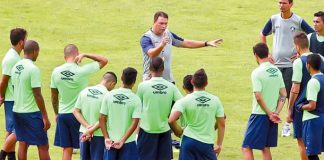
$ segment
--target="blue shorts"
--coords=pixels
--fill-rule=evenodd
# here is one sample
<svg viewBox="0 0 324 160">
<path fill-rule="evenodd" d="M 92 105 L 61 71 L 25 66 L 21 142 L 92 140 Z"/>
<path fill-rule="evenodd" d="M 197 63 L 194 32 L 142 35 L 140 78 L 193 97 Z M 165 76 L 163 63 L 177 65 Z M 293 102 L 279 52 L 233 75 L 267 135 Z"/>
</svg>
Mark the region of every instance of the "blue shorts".
<svg viewBox="0 0 324 160">
<path fill-rule="evenodd" d="M 106 160 L 138 160 L 138 154 L 135 141 L 132 142 L 126 143 L 125 143 L 121 149 L 110 148 L 110 150 L 105 149 L 104 158 Z"/>
<path fill-rule="evenodd" d="M 312 119 L 307 120 L 303 122 L 303 139 L 306 149 L 306 153 L 308 156 L 311 155 L 317 155 L 324 151 L 324 116 L 320 116 L 320 117 Z"/>
<path fill-rule="evenodd" d="M 277 146 L 278 128 L 278 124 L 274 123 L 270 121 L 268 116 L 266 115 L 251 114 L 251 115 L 248 122 L 247 128 L 243 142 L 242 147 L 244 148 L 257 149 L 261 150 L 265 148 L 266 147 L 275 147 Z"/>
<path fill-rule="evenodd" d="M 40 112 L 24 113 L 19 113 L 13 112 L 15 130 L 17 141 L 21 141 L 25 142 L 30 145 L 46 145 L 48 144 L 48 140 L 47 133 L 44 129 L 44 125 L 41 113 Z"/>
<path fill-rule="evenodd" d="M 303 115 L 303 112 L 296 111 L 295 107 L 293 110 L 293 124 L 294 134 L 294 138 L 300 139 L 301 137 L 302 139 L 303 125 L 302 119 Z"/>
<path fill-rule="evenodd" d="M 4 105 L 5 117 L 6 131 L 10 133 L 14 132 L 14 122 L 13 113 L 12 108 L 13 110 L 14 101 L 4 101 Z"/>
<path fill-rule="evenodd" d="M 180 151 L 179 160 L 206 160 L 204 159 L 213 160 L 218 160 L 214 151 L 213 144 L 209 144 L 201 142 L 192 138 L 183 135 L 182 140 Z"/>
<path fill-rule="evenodd" d="M 57 120 L 57 125 L 55 135 L 54 145 L 57 146 L 59 146 L 63 148 L 68 148 L 70 147 L 75 148 L 79 148 L 79 132 L 80 124 L 71 112 L 66 114 L 59 114 Z"/>
<path fill-rule="evenodd" d="M 141 160 L 170 160 L 172 156 L 172 148 L 171 131 L 169 131 L 162 133 L 155 133 L 157 134 L 149 133 L 145 132 L 141 127 L 140 129 L 137 141 L 137 145 L 139 156 Z"/>
<path fill-rule="evenodd" d="M 103 157 L 105 149 L 104 139 L 103 136 L 93 136 L 91 140 L 91 141 L 80 142 L 80 159 L 83 160 L 90 160 L 88 159 L 95 160 L 103 160 Z M 81 132 L 80 137 L 82 134 Z"/>
</svg>

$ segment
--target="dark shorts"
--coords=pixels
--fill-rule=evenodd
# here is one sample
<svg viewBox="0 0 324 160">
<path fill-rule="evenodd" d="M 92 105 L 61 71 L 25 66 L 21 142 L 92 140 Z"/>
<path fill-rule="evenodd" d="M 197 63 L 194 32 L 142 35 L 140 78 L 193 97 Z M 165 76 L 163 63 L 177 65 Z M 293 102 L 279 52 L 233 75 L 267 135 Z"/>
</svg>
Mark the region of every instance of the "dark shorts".
<svg viewBox="0 0 324 160">
<path fill-rule="evenodd" d="M 162 133 L 158 133 L 154 134 L 145 132 L 144 130 L 140 128 L 140 129 L 137 141 L 137 146 L 139 155 L 139 159 L 144 160 L 170 160 L 172 156 L 171 157 L 172 151 L 171 131 L 169 131 Z"/>
<path fill-rule="evenodd" d="M 110 148 L 110 150 L 105 149 L 104 158 L 106 160 L 137 160 L 139 159 L 137 150 L 135 141 L 127 143 L 125 143 L 121 149 Z"/>
<path fill-rule="evenodd" d="M 10 133 L 14 132 L 14 122 L 13 113 L 12 108 L 13 110 L 14 101 L 5 101 L 4 104 L 5 117 L 6 131 Z"/>
<path fill-rule="evenodd" d="M 261 150 L 265 148 L 266 147 L 275 147 L 277 146 L 278 128 L 278 124 L 274 123 L 270 121 L 267 115 L 263 115 L 251 114 L 251 115 L 248 122 L 247 128 L 243 142 L 242 147 L 245 148 L 256 149 Z"/>
<path fill-rule="evenodd" d="M 101 136 L 93 136 L 91 140 L 91 141 L 80 142 L 80 159 L 83 160 L 103 160 L 103 157 L 105 149 L 104 138 Z M 79 134 L 82 135 L 82 133 Z"/>
<path fill-rule="evenodd" d="M 57 146 L 64 148 L 72 147 L 75 148 L 79 148 L 79 132 L 80 124 L 71 112 L 66 114 L 59 114 L 57 120 L 57 125 L 55 135 L 54 145 Z"/>
<path fill-rule="evenodd" d="M 292 81 L 293 69 L 292 67 L 284 68 L 282 68 L 278 67 L 282 74 L 285 86 L 287 93 L 287 98 L 289 98 L 292 85 Z"/>
<path fill-rule="evenodd" d="M 41 113 L 40 112 L 24 113 L 19 113 L 13 112 L 15 130 L 17 141 L 21 141 L 25 142 L 30 145 L 46 145 L 48 144 L 48 140 L 47 133 L 44 129 L 44 125 Z"/>
<path fill-rule="evenodd" d="M 201 142 L 197 140 L 191 138 L 184 135 L 182 138 L 182 141 L 180 151 L 179 160 L 217 160 L 217 158 L 213 148 L 213 144 L 209 144 Z"/>
<path fill-rule="evenodd" d="M 324 116 L 320 116 L 320 117 L 304 121 L 303 124 L 303 139 L 306 149 L 306 153 L 308 156 L 313 155 L 317 155 L 324 151 Z"/>
<path fill-rule="evenodd" d="M 293 107 L 293 124 L 294 134 L 294 138 L 300 139 L 301 137 L 302 139 L 303 125 L 302 119 L 303 115 L 303 112 L 296 111 L 295 107 L 294 109 Z"/>
</svg>

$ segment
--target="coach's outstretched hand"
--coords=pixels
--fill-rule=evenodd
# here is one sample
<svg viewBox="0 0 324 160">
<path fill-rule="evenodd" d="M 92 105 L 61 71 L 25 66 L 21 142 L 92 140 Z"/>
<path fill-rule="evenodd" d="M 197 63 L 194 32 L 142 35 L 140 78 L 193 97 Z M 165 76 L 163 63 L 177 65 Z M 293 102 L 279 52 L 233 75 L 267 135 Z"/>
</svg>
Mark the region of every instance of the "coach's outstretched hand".
<svg viewBox="0 0 324 160">
<path fill-rule="evenodd" d="M 223 41 L 223 39 L 218 39 L 210 41 L 207 42 L 207 46 L 215 47 L 219 47 L 217 46 L 220 45 Z"/>
</svg>

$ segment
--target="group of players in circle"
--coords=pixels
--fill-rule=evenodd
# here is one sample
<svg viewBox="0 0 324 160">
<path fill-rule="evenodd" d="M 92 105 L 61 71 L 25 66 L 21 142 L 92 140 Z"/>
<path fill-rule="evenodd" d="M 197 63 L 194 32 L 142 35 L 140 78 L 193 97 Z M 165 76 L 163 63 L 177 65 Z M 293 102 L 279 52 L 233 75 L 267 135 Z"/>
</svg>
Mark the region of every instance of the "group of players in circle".
<svg viewBox="0 0 324 160">
<path fill-rule="evenodd" d="M 186 160 L 216 159 L 221 152 L 225 129 L 225 117 L 223 105 L 218 97 L 205 91 L 208 81 L 207 75 L 203 69 L 199 69 L 192 75 L 184 76 L 183 87 L 187 95 L 183 97 L 175 84 L 171 71 L 171 50 L 172 46 L 187 48 L 216 47 L 224 40 L 200 41 L 183 39 L 167 29 L 168 16 L 164 11 L 155 12 L 153 26 L 142 36 L 140 44 L 142 48 L 144 67 L 143 81 L 138 86 L 136 94 L 132 92 L 137 76 L 137 69 L 130 67 L 124 68 L 121 77 L 121 88 L 114 89 L 118 79 L 114 72 L 106 72 L 97 85 L 88 87 L 88 78 L 106 65 L 109 61 L 103 56 L 92 54 L 80 54 L 77 46 L 70 44 L 64 47 L 64 58 L 66 63 L 55 68 L 51 76 L 51 99 L 56 118 L 56 128 L 54 145 L 62 147 L 63 151 L 62 159 L 67 160 L 72 159 L 73 148 L 80 148 L 80 159 L 104 159 L 115 160 L 119 159 L 166 160 L 173 158 L 171 132 L 181 138 L 181 142 L 179 159 Z M 294 135 L 297 139 L 300 150 L 301 159 L 317 160 L 319 155 L 324 149 L 324 74 L 324 58 L 320 55 L 324 55 L 324 12 L 320 11 L 314 14 L 314 25 L 315 31 L 302 19 L 290 11 L 292 0 L 279 0 L 281 13 L 271 17 L 264 28 L 260 36 L 262 42 L 256 44 L 253 48 L 253 53 L 259 66 L 252 72 L 253 108 L 242 145 L 243 160 L 254 160 L 252 149 L 262 150 L 263 160 L 272 160 L 270 147 L 277 147 L 279 115 L 288 96 L 288 107 L 287 122 L 293 122 L 294 128 Z M 19 141 L 18 154 L 18 159 L 27 159 L 27 151 L 30 144 L 38 147 L 39 159 L 45 160 L 50 159 L 47 131 L 51 126 L 41 91 L 40 70 L 35 64 L 40 51 L 39 44 L 33 40 L 27 40 L 27 30 L 20 28 L 13 28 L 10 33 L 11 47 L 2 61 L 2 77 L 0 85 L 0 104 L 4 104 L 6 119 L 7 136 L 0 154 L 0 160 L 7 158 L 11 160 L 16 159 L 15 150 L 15 143 Z M 269 50 L 266 44 L 266 36 L 274 32 L 273 52 L 269 55 Z M 79 65 L 85 57 L 94 61 L 84 65 Z M 24 50 L 23 58 L 19 57 L 22 50 Z M 214 131 L 217 130 L 217 139 Z"/>
</svg>

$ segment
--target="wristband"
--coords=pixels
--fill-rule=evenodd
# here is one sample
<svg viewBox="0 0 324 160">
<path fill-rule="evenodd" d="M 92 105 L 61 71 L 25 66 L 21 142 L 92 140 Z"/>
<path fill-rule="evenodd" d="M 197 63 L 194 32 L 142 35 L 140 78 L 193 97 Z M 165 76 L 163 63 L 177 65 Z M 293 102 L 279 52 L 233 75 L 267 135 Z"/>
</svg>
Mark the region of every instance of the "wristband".
<svg viewBox="0 0 324 160">
<path fill-rule="evenodd" d="M 300 105 L 299 103 L 296 107 L 296 110 L 300 112 L 303 110 L 302 108 L 304 104 L 302 102 Z"/>
<path fill-rule="evenodd" d="M 205 43 L 205 47 L 209 45 L 207 44 L 208 42 L 209 41 L 205 41 L 204 45 Z"/>
</svg>

